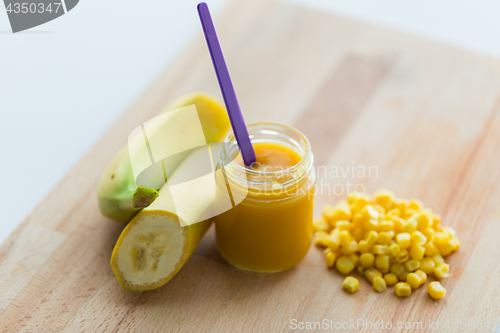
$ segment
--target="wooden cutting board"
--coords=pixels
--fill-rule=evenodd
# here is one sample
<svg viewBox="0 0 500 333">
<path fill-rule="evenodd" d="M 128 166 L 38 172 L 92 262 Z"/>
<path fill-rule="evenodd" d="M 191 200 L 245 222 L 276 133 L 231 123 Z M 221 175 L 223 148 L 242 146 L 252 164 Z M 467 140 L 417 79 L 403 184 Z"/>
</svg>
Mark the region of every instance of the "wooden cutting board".
<svg viewBox="0 0 500 333">
<path fill-rule="evenodd" d="M 295 269 L 275 274 L 255 274 L 238 270 L 224 262 L 215 249 L 213 229 L 209 231 L 194 255 L 174 279 L 158 290 L 141 293 L 124 291 L 116 281 L 109 265 L 111 251 L 124 225 L 105 218 L 99 213 L 96 198 L 96 185 L 100 174 L 136 126 L 151 118 L 170 102 L 184 93 L 201 90 L 221 97 L 204 40 L 200 34 L 122 116 L 0 247 L 0 326 L 2 331 L 157 332 L 282 332 L 291 330 L 293 323 L 332 320 L 334 324 L 360 320 L 374 323 L 391 322 L 395 332 L 412 330 L 395 328 L 398 323 L 409 323 L 419 332 L 428 332 L 428 323 L 439 320 L 440 332 L 456 332 L 453 320 L 500 320 L 500 208 L 500 61 L 445 45 L 369 24 L 279 2 L 258 0 L 234 2 L 215 20 L 246 122 L 278 122 L 296 126 L 310 138 L 318 167 L 325 166 L 340 173 L 319 176 L 318 184 L 322 186 L 315 202 L 317 216 L 325 203 L 336 203 L 354 183 L 370 192 L 380 187 L 392 188 L 399 196 L 420 198 L 443 217 L 444 224 L 455 227 L 463 247 L 449 258 L 452 273 L 443 283 L 447 290 L 446 297 L 438 302 L 429 298 L 424 287 L 405 299 L 396 298 L 392 290 L 378 295 L 364 279 L 357 294 L 349 295 L 341 290 L 342 275 L 326 268 L 321 250 L 312 246 L 307 256 Z M 499 321 L 489 328 L 460 330 L 464 332 L 494 332 Z M 360 168 L 372 171 L 364 177 L 351 174 Z M 357 330 L 343 326 L 345 331 L 369 331 L 368 323 Z M 421 322 L 424 329 L 418 329 L 413 322 Z"/>
</svg>

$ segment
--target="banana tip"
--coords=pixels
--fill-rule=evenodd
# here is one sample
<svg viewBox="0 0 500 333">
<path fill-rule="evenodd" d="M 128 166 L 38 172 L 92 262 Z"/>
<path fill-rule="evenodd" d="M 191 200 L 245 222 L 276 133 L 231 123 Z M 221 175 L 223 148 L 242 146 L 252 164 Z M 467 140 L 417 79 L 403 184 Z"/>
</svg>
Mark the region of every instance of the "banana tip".
<svg viewBox="0 0 500 333">
<path fill-rule="evenodd" d="M 143 208 L 147 207 L 153 203 L 155 201 L 159 194 L 157 190 L 153 189 L 143 186 L 139 186 L 135 192 L 133 196 L 133 204 L 134 208 Z"/>
</svg>

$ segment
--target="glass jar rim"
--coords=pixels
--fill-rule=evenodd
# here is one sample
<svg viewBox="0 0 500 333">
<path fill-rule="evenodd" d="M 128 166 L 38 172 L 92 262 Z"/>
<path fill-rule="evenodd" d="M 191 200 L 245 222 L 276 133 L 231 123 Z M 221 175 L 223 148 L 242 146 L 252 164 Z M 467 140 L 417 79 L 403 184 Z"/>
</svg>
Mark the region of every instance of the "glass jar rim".
<svg viewBox="0 0 500 333">
<path fill-rule="evenodd" d="M 230 165 L 238 171 L 247 173 L 251 175 L 261 176 L 276 177 L 291 174 L 297 170 L 303 170 L 300 174 L 290 180 L 280 185 L 286 185 L 291 183 L 307 173 L 313 164 L 313 157 L 309 140 L 302 132 L 291 126 L 276 123 L 266 122 L 261 122 L 247 125 L 250 133 L 252 128 L 254 128 L 258 126 L 269 127 L 268 131 L 275 131 L 280 132 L 288 138 L 290 138 L 296 143 L 295 147 L 301 147 L 300 140 L 303 140 L 304 150 L 300 152 L 301 156 L 301 160 L 295 165 L 285 169 L 276 171 L 260 171 L 251 169 L 246 166 L 243 166 L 235 162 L 228 151 L 229 145 L 224 145 L 221 152 L 226 159 L 231 160 Z M 234 132 L 230 132 L 223 141 L 227 143 L 236 142 Z M 297 140 L 290 135 L 279 130 L 280 129 L 285 129 L 297 135 L 300 138 Z M 272 183 L 272 181 L 267 182 L 255 182 L 261 184 Z"/>
</svg>

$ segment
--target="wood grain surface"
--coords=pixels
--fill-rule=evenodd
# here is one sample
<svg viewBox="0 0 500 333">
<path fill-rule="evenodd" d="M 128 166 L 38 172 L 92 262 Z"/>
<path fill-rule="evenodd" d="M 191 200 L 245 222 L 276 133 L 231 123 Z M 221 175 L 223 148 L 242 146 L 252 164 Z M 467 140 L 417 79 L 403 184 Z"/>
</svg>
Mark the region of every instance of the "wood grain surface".
<svg viewBox="0 0 500 333">
<path fill-rule="evenodd" d="M 498 321 L 491 328 L 457 330 L 444 328 L 446 320 L 500 320 L 500 207 L 500 61 L 449 46 L 357 21 L 278 2 L 257 0 L 233 2 L 215 21 L 246 122 L 278 122 L 296 126 L 310 138 L 318 167 L 348 171 L 345 175 L 320 174 L 315 208 L 317 216 L 325 203 L 336 203 L 354 183 L 370 192 L 380 187 L 391 188 L 402 197 L 417 197 L 443 217 L 443 224 L 454 227 L 462 243 L 461 249 L 450 257 L 451 276 L 442 281 L 448 292 L 443 300 L 433 301 L 422 287 L 405 299 L 396 298 L 392 290 L 378 295 L 364 279 L 357 294 L 349 295 L 340 289 L 343 277 L 334 270 L 327 270 L 321 249 L 312 247 L 304 260 L 292 270 L 275 274 L 258 274 L 241 271 L 225 263 L 215 249 L 213 228 L 205 237 L 193 256 L 174 279 L 158 290 L 141 293 L 124 291 L 116 281 L 109 264 L 112 249 L 124 225 L 101 216 L 96 201 L 96 185 L 100 174 L 136 126 L 151 118 L 176 97 L 192 91 L 204 91 L 221 98 L 206 46 L 200 32 L 196 38 L 88 152 L 0 247 L 0 331 L 9 332 L 117 332 L 291 332 L 291 321 L 312 322 L 326 319 L 341 323 L 361 319 L 367 322 L 392 322 L 394 332 L 429 332 L 428 323 L 438 320 L 441 327 L 433 332 L 495 332 Z M 400 323 L 422 322 L 423 329 L 395 328 Z M 368 177 L 353 176 L 351 170 L 372 170 Z M 359 329 L 345 328 L 331 331 L 369 332 L 368 326 Z"/>
</svg>

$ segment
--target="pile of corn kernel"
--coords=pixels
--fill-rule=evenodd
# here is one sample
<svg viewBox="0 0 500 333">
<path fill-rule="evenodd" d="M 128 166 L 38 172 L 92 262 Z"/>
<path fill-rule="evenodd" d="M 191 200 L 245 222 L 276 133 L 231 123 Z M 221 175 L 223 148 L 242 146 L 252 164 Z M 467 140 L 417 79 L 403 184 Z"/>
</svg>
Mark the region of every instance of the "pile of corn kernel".
<svg viewBox="0 0 500 333">
<path fill-rule="evenodd" d="M 460 243 L 453 229 L 449 227 L 442 227 L 440 216 L 435 214 L 418 200 L 408 200 L 396 198 L 390 190 L 380 190 L 375 192 L 372 198 L 354 193 L 349 194 L 347 200 L 340 201 L 335 207 L 325 206 L 322 218 L 315 220 L 312 225 L 315 232 L 315 244 L 324 248 L 327 267 L 335 267 L 341 274 L 349 274 L 355 269 L 369 280 L 376 292 L 383 292 L 390 286 L 395 285 L 395 294 L 400 297 L 409 296 L 412 291 L 423 285 L 432 274 L 438 279 L 448 278 L 450 267 L 443 258 L 460 249 Z M 437 280 L 428 284 L 428 294 L 435 299 L 441 299 L 447 291 Z M 359 282 L 355 277 L 349 276 L 343 281 L 343 288 L 353 294 L 359 287 Z"/>
</svg>

